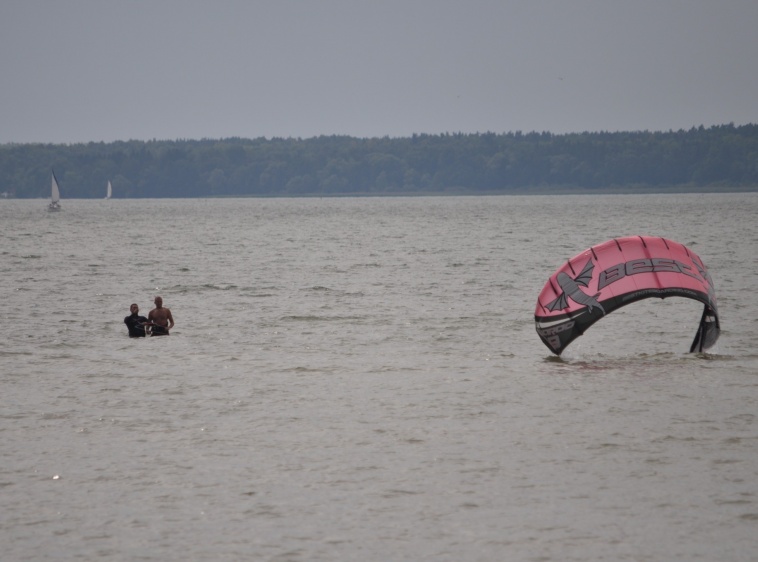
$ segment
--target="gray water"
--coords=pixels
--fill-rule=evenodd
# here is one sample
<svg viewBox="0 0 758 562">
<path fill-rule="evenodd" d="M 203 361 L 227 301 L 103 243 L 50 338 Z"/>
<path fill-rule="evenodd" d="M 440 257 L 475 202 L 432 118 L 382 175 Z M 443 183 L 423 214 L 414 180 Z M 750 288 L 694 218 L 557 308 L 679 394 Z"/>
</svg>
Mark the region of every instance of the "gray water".
<svg viewBox="0 0 758 562">
<path fill-rule="evenodd" d="M 758 300 L 757 296 L 758 194 L 570 196 L 428 198 L 63 201 L 62 213 L 46 213 L 44 201 L 0 200 L 0 272 L 5 331 L 0 348 L 0 539 L 3 560 L 269 560 L 273 561 L 388 560 L 498 561 L 503 560 L 755 560 L 758 543 Z M 608 238 L 634 234 L 660 235 L 687 244 L 707 263 L 715 281 L 723 331 L 717 347 L 704 356 L 687 354 L 702 306 L 686 299 L 642 301 L 604 318 L 556 359 L 538 339 L 533 320 L 536 297 L 550 274 L 566 259 Z M 122 320 L 134 301 L 145 315 L 158 294 L 177 320 L 171 337 L 129 340 Z"/>
</svg>

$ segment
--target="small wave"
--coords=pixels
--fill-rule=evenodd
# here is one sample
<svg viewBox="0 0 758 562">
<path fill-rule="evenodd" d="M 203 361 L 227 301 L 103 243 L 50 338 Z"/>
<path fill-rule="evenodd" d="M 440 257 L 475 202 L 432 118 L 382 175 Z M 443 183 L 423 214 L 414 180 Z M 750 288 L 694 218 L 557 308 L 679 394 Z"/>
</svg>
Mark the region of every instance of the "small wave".
<svg viewBox="0 0 758 562">
<path fill-rule="evenodd" d="M 413 490 L 397 489 L 391 489 L 383 493 L 381 497 L 388 498 L 393 498 L 405 496 L 417 495 L 423 492 Z"/>
<path fill-rule="evenodd" d="M 232 284 L 220 284 L 207 283 L 199 285 L 179 285 L 172 287 L 165 288 L 165 293 L 182 294 L 193 294 L 205 291 L 222 291 L 237 290 L 239 286 Z"/>
<path fill-rule="evenodd" d="M 201 285 L 201 289 L 207 289 L 224 291 L 236 289 L 238 288 L 235 284 L 219 285 L 209 284 L 205 284 Z"/>
<path fill-rule="evenodd" d="M 306 373 L 320 373 L 324 371 L 320 369 L 311 368 L 307 367 L 298 366 L 296 367 L 287 368 L 280 370 L 283 372 Z"/>
<path fill-rule="evenodd" d="M 374 262 L 372 263 L 355 264 L 351 266 L 351 269 L 366 268 L 382 268 L 381 264 Z"/>
<path fill-rule="evenodd" d="M 30 356 L 34 355 L 33 353 L 29 352 L 24 352 L 4 351 L 0 350 L 0 357 L 8 357 L 20 355 L 25 356 Z"/>
<path fill-rule="evenodd" d="M 70 418 L 71 412 L 61 412 L 59 413 L 47 413 L 43 414 L 42 419 L 45 420 L 54 420 L 65 419 Z"/>
<path fill-rule="evenodd" d="M 360 321 L 366 319 L 358 316 L 329 316 L 307 315 L 290 315 L 281 317 L 281 321 L 308 322 L 331 322 L 354 321 Z"/>
</svg>

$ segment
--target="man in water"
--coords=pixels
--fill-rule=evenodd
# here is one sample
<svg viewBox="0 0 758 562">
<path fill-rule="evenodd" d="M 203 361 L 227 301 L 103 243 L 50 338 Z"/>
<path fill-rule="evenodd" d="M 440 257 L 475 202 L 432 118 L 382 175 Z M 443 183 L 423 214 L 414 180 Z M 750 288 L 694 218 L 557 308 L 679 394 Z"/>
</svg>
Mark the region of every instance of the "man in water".
<svg viewBox="0 0 758 562">
<path fill-rule="evenodd" d="M 123 319 L 128 329 L 129 337 L 145 337 L 146 333 L 143 324 L 149 321 L 143 316 L 138 316 L 139 309 L 138 305 L 135 303 L 130 306 L 131 314 Z"/>
<path fill-rule="evenodd" d="M 152 336 L 165 335 L 169 335 L 169 331 L 174 325 L 174 321 L 170 309 L 163 307 L 162 297 L 156 295 L 154 302 L 156 307 L 148 313 L 148 321 L 152 323 Z"/>
</svg>

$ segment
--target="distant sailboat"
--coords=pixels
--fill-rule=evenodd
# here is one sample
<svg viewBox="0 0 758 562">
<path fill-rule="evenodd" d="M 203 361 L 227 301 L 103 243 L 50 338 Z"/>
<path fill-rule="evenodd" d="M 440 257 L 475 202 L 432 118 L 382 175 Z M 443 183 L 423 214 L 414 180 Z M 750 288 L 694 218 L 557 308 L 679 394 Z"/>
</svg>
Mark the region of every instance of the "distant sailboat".
<svg viewBox="0 0 758 562">
<path fill-rule="evenodd" d="M 48 206 L 48 211 L 57 211 L 61 210 L 60 199 L 60 193 L 58 183 L 53 170 L 52 177 L 51 202 Z"/>
<path fill-rule="evenodd" d="M 107 191 L 105 199 L 110 199 L 112 196 L 112 186 L 110 181 L 108 181 L 107 186 Z"/>
</svg>

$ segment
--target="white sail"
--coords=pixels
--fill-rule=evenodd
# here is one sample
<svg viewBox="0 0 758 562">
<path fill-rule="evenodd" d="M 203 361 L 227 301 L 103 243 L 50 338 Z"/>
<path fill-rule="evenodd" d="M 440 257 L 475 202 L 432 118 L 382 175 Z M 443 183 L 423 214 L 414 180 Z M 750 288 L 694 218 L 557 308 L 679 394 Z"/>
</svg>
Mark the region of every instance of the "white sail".
<svg viewBox="0 0 758 562">
<path fill-rule="evenodd" d="M 48 211 L 57 211 L 61 209 L 60 202 L 60 193 L 58 183 L 53 171 L 52 175 L 51 198 L 51 202 L 48 206 Z"/>
<path fill-rule="evenodd" d="M 108 181 L 107 186 L 107 193 L 105 199 L 110 199 L 112 196 L 112 186 L 110 181 Z"/>
<path fill-rule="evenodd" d="M 58 203 L 60 200 L 60 193 L 59 188 L 56 177 L 55 176 L 53 172 L 52 179 L 52 203 Z"/>
</svg>

